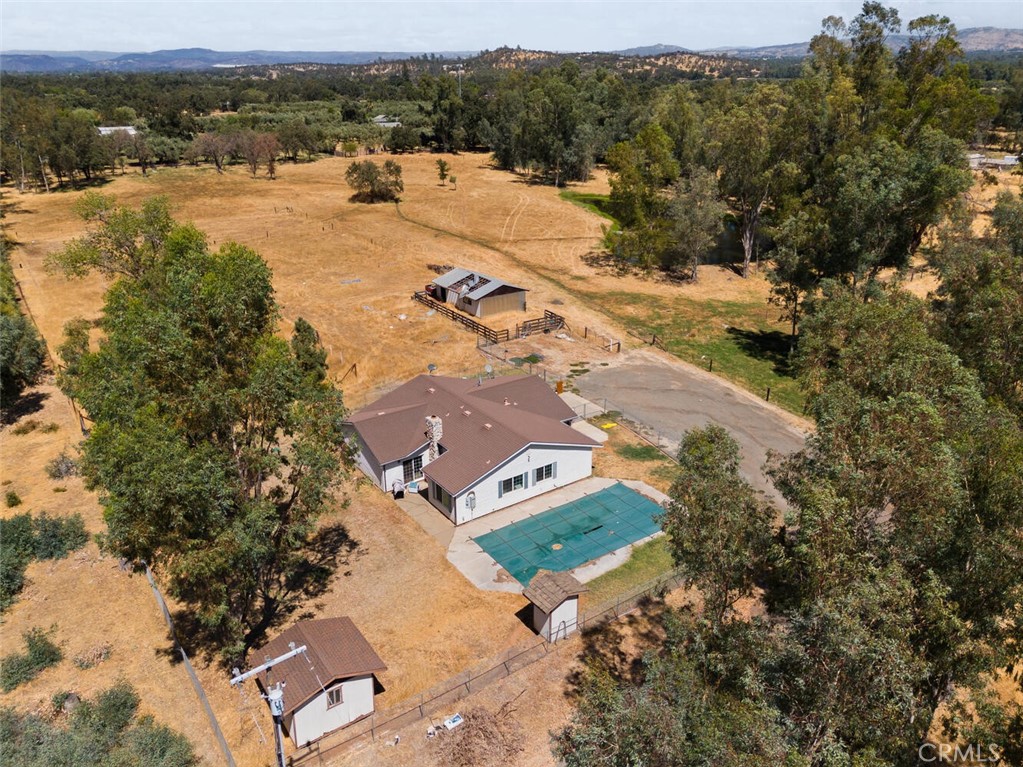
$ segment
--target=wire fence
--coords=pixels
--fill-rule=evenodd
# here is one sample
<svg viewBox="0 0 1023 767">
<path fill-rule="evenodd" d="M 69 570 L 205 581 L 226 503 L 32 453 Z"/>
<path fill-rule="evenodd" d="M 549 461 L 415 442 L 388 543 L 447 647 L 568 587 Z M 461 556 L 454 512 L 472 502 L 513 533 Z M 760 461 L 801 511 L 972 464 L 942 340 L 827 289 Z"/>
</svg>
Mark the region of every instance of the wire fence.
<svg viewBox="0 0 1023 767">
<path fill-rule="evenodd" d="M 465 698 L 524 669 L 569 645 L 565 642 L 551 643 L 539 637 L 507 650 L 499 655 L 442 682 L 419 695 L 413 703 L 406 701 L 401 705 L 374 713 L 343 729 L 327 735 L 290 755 L 288 762 L 293 767 L 309 767 L 326 764 L 360 742 L 393 735 L 408 726 L 425 719 L 436 725 L 455 711 L 456 704 Z M 674 572 L 642 584 L 626 594 L 596 606 L 582 615 L 578 623 L 580 631 L 596 629 L 633 611 L 645 600 L 660 597 L 683 583 L 682 575 Z"/>
<path fill-rule="evenodd" d="M 228 767 L 237 767 L 236 763 L 203 688 L 198 678 L 187 654 L 178 642 L 173 620 L 167 605 L 152 576 L 150 568 L 146 565 L 145 574 L 168 627 L 175 649 L 179 654 L 208 720 Z"/>
<path fill-rule="evenodd" d="M 574 412 L 584 420 L 601 417 L 623 427 L 659 451 L 671 461 L 677 463 L 677 451 L 682 437 L 680 433 L 666 432 L 645 423 L 639 418 L 630 414 L 625 407 L 603 397 L 597 397 L 592 401 L 573 406 Z M 509 363 L 530 374 L 540 377 L 552 387 L 556 387 L 558 381 L 567 382 L 574 386 L 571 381 L 572 376 L 552 371 L 538 363 L 531 362 L 526 358 L 520 358 L 513 355 L 505 348 L 497 344 L 479 346 L 479 350 L 489 358 Z"/>
</svg>

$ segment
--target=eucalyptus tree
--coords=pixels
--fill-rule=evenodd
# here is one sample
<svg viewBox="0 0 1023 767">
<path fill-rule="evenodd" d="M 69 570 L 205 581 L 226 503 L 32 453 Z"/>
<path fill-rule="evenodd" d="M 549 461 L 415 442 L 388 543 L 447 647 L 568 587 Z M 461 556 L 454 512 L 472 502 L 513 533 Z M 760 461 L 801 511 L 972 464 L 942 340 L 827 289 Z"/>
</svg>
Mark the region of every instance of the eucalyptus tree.
<svg viewBox="0 0 1023 767">
<path fill-rule="evenodd" d="M 320 515 L 331 503 L 333 490 L 351 463 L 341 424 L 346 413 L 340 391 L 323 378 L 324 355 L 309 324 L 299 319 L 292 345 L 276 334 L 278 314 L 268 265 L 251 249 L 230 242 L 211 252 L 201 231 L 168 219 L 163 201 L 147 201 L 140 212 L 94 203 L 91 208 L 119 212 L 99 219 L 93 247 L 72 246 L 63 262 L 73 277 L 94 268 L 117 278 L 107 292 L 96 345 L 84 323 L 72 324 L 60 354 L 66 364 L 58 379 L 63 389 L 78 401 L 95 423 L 82 446 L 82 470 L 89 484 L 99 490 L 107 529 L 101 538 L 103 548 L 138 565 L 147 564 L 229 658 L 238 658 L 311 584 L 310 577 L 329 577 L 305 555 Z M 151 221 L 158 238 L 139 237 L 140 221 Z M 125 243 L 122 249 L 106 249 L 106 243 Z"/>
</svg>

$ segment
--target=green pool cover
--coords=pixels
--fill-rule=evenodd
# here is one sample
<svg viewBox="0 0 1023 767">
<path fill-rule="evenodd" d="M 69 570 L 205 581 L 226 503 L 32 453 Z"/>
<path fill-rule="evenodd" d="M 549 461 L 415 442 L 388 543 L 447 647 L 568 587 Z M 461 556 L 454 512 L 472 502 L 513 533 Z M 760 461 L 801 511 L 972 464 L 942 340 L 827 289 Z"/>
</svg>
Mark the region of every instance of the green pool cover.
<svg viewBox="0 0 1023 767">
<path fill-rule="evenodd" d="M 658 532 L 660 528 L 654 517 L 663 511 L 658 504 L 621 484 L 617 483 L 605 489 L 475 538 L 475 542 L 525 587 L 538 570 L 563 571 L 569 570 Z"/>
</svg>

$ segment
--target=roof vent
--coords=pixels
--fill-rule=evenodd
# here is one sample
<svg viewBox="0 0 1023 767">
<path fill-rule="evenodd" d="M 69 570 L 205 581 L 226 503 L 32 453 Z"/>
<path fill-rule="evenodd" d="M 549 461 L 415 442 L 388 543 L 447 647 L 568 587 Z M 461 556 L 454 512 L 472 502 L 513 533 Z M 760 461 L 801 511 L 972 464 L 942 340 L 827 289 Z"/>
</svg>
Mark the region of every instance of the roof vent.
<svg viewBox="0 0 1023 767">
<path fill-rule="evenodd" d="M 484 428 L 488 430 L 492 429 L 492 424 L 488 423 L 484 423 Z"/>
<path fill-rule="evenodd" d="M 472 411 L 468 410 L 463 410 L 463 414 L 466 416 L 470 416 L 472 413 Z"/>
<path fill-rule="evenodd" d="M 511 404 L 509 399 L 506 397 L 505 396 L 503 405 L 507 406 L 510 404 Z"/>
<path fill-rule="evenodd" d="M 378 411 L 377 414 L 378 416 L 382 416 L 386 414 L 384 413 L 387 411 Z"/>
<path fill-rule="evenodd" d="M 433 387 L 428 387 L 428 392 L 432 394 L 433 393 L 435 393 L 436 389 Z"/>
</svg>

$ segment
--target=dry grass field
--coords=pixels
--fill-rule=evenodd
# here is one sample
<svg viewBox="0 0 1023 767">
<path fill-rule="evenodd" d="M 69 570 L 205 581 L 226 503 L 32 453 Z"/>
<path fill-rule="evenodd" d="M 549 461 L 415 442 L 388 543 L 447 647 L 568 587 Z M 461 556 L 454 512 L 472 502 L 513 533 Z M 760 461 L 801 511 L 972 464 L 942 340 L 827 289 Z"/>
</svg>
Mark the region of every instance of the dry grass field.
<svg viewBox="0 0 1023 767">
<path fill-rule="evenodd" d="M 273 268 L 285 333 L 301 315 L 319 328 L 337 378 L 357 364 L 342 385 L 352 407 L 434 363 L 446 374 L 472 374 L 486 364 L 472 335 L 410 300 L 411 293 L 431 279 L 429 264 L 458 264 L 489 272 L 529 287 L 530 317 L 554 306 L 578 327 L 607 327 L 607 320 L 532 273 L 532 263 L 565 277 L 602 279 L 580 260 L 600 236 L 600 219 L 560 199 L 554 191 L 487 168 L 477 155 L 450 158 L 459 188 L 438 185 L 431 156 L 403 157 L 407 190 L 400 214 L 393 205 L 364 206 L 350 203 L 342 177 L 349 160 L 334 159 L 284 168 L 278 181 L 252 180 L 239 168 L 220 176 L 211 170 L 186 168 L 115 178 L 102 189 L 125 204 L 136 204 L 149 195 L 167 194 L 179 220 L 192 221 L 209 235 L 212 246 L 234 239 L 258 250 Z M 351 503 L 323 521 L 344 523 L 356 544 L 327 595 L 303 608 L 301 615 L 350 614 L 388 664 L 379 706 L 389 707 L 531 636 L 513 614 L 525 601 L 516 595 L 477 591 L 447 563 L 442 549 L 379 491 L 353 483 L 347 490 Z M 211 765 L 221 761 L 182 667 L 170 658 L 170 641 L 145 579 L 124 573 L 93 545 L 67 560 L 29 567 L 30 584 L 2 627 L 5 652 L 31 625 L 53 626 L 68 658 L 104 640 L 112 643 L 111 659 L 89 671 L 78 671 L 68 659 L 4 700 L 44 711 L 60 688 L 90 693 L 124 677 L 141 691 L 146 711 L 186 732 Z M 12 260 L 32 313 L 52 349 L 59 344 L 64 323 L 73 317 L 98 317 L 106 283 L 96 276 L 73 282 L 45 272 L 45 257 L 84 228 L 71 209 L 82 192 L 12 195 L 7 230 L 17 244 Z M 60 424 L 59 432 L 0 433 L 5 479 L 26 501 L 20 509 L 83 514 L 91 533 L 103 530 L 96 497 L 73 479 L 64 493 L 54 493 L 43 471 L 46 462 L 80 437 L 69 403 L 53 386 L 47 386 L 42 410 L 29 417 Z M 251 692 L 246 702 L 228 686 L 224 670 L 196 659 L 197 670 L 239 764 L 269 764 L 271 750 L 259 737 L 270 730 L 264 706 Z M 580 344 L 566 347 L 563 365 L 571 362 L 604 353 Z M 511 326 L 521 315 L 489 321 L 495 327 Z"/>
<path fill-rule="evenodd" d="M 529 318 L 550 308 L 566 316 L 576 342 L 520 342 L 515 352 L 543 351 L 548 369 L 564 376 L 574 363 L 613 364 L 599 347 L 579 340 L 583 328 L 636 345 L 625 332 L 631 315 L 639 328 L 656 312 L 695 312 L 702 305 L 758 307 L 760 326 L 782 328 L 766 305 L 767 283 L 761 276 L 744 281 L 725 268 L 704 267 L 697 285 L 680 286 L 661 281 L 613 275 L 585 258 L 600 243 L 602 218 L 559 198 L 556 191 L 492 169 L 481 154 L 447 157 L 458 188 L 438 184 L 434 155 L 401 156 L 406 189 L 401 206 L 352 204 L 342 176 L 351 160 L 336 158 L 280 167 L 278 180 L 253 179 L 239 166 L 221 176 L 208 168 L 159 169 L 146 178 L 134 174 L 114 178 L 101 189 L 129 206 L 155 194 L 168 195 L 178 220 L 195 222 L 215 247 L 230 239 L 254 247 L 272 266 L 285 334 L 300 315 L 320 330 L 334 378 L 341 379 L 348 404 L 355 408 L 434 363 L 444 375 L 472 375 L 488 361 L 476 348 L 476 337 L 409 298 L 432 278 L 431 264 L 466 266 L 528 287 Z M 380 492 L 354 481 L 346 490 L 351 502 L 323 521 L 343 523 L 357 545 L 340 568 L 329 592 L 292 617 L 349 614 L 388 664 L 380 707 L 390 707 L 531 636 L 514 614 L 525 602 L 520 596 L 475 590 L 446 560 L 444 550 Z M 53 693 L 67 688 L 89 695 L 123 677 L 140 690 L 144 711 L 188 734 L 209 765 L 222 762 L 182 667 L 173 662 L 166 630 L 145 578 L 128 575 L 92 544 L 66 560 L 30 565 L 26 590 L 0 626 L 3 653 L 14 651 L 25 628 L 52 625 L 67 659 L 0 702 L 45 711 Z M 4 225 L 17 244 L 11 260 L 30 309 L 52 350 L 59 344 L 66 320 L 99 315 L 105 283 L 96 276 L 73 282 L 44 271 L 45 257 L 84 229 L 71 210 L 81 191 L 22 195 L 4 189 L 9 212 Z M 28 417 L 59 424 L 57 431 L 14 435 L 10 426 L 0 429 L 1 478 L 25 500 L 23 507 L 0 510 L 5 517 L 22 510 L 82 514 L 91 534 L 103 530 L 97 498 L 76 479 L 55 483 L 44 474 L 45 463 L 81 437 L 68 401 L 49 383 L 38 388 L 42 409 Z M 559 726 L 570 712 L 563 681 L 576 653 L 568 646 L 551 664 L 539 664 L 488 691 L 482 699 L 493 708 L 528 688 L 517 707 L 531 735 L 518 765 L 551 765 L 546 731 Z M 270 765 L 272 748 L 261 741 L 256 723 L 269 735 L 269 717 L 251 689 L 246 706 L 219 667 L 196 662 L 200 676 L 239 765 Z M 616 429 L 597 471 L 641 477 L 662 488 L 668 480 L 659 462 L 630 461 L 629 452 L 644 449 L 640 441 Z M 378 745 L 360 750 L 353 764 L 436 764 L 435 754 Z M 76 669 L 69 658 L 102 642 L 111 644 L 111 659 L 89 670 Z M 607 192 L 606 177 L 599 175 L 579 191 Z M 495 328 L 512 327 L 521 314 L 486 321 Z"/>
</svg>

